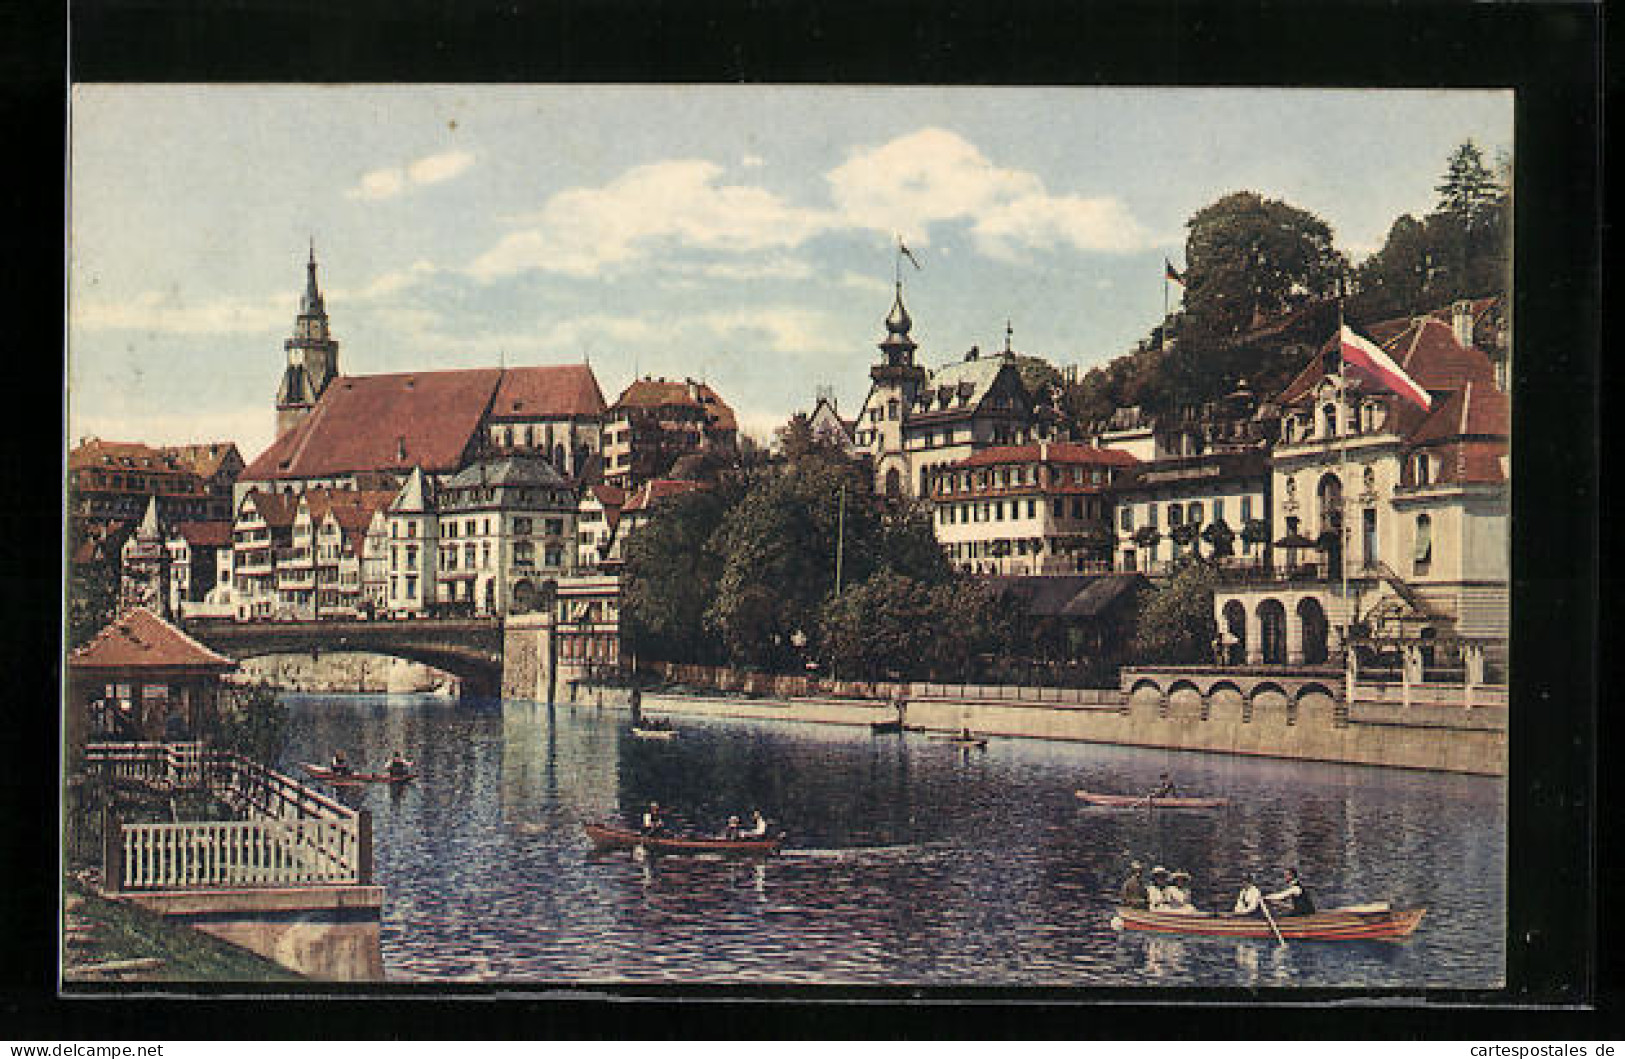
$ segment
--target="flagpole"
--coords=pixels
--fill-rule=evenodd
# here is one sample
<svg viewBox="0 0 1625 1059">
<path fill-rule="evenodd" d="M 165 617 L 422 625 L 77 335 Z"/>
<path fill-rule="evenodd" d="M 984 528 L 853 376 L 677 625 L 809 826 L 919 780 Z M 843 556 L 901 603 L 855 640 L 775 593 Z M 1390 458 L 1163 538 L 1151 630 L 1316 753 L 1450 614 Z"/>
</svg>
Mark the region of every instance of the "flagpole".
<svg viewBox="0 0 1625 1059">
<path fill-rule="evenodd" d="M 1349 640 L 1351 624 L 1351 610 L 1348 593 L 1347 560 L 1348 541 L 1346 532 L 1349 521 L 1347 517 L 1349 488 L 1347 478 L 1349 436 L 1346 430 L 1342 439 L 1339 480 L 1341 485 L 1338 534 L 1342 589 L 1344 627 L 1343 631 L 1344 665 L 1346 670 L 1352 650 Z M 1343 377 L 1343 394 L 1345 409 L 1349 404 L 1349 380 L 1342 352 L 1342 336 L 1344 328 L 1343 306 L 1341 295 L 1338 299 L 1338 328 L 1337 335 L 1340 372 Z"/>
</svg>

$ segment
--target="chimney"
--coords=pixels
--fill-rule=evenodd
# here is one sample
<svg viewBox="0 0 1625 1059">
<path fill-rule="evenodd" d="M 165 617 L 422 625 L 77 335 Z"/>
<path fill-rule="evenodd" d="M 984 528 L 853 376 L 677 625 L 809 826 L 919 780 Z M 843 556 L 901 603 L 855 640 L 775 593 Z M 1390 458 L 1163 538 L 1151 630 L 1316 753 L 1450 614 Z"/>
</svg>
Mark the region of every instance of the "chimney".
<svg viewBox="0 0 1625 1059">
<path fill-rule="evenodd" d="M 1463 347 L 1471 346 L 1473 341 L 1473 325 L 1472 306 L 1470 301 L 1462 300 L 1454 303 L 1452 307 L 1451 323 L 1456 342 Z"/>
<path fill-rule="evenodd" d="M 406 457 L 406 449 L 404 436 L 397 436 L 397 461 L 405 461 Z"/>
</svg>

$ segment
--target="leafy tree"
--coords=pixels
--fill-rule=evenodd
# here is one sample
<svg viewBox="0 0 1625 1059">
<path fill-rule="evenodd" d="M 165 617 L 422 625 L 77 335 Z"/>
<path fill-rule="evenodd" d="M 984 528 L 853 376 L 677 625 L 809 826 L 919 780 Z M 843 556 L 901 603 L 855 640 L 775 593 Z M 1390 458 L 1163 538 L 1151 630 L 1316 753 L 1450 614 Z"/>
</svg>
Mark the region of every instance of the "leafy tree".
<svg viewBox="0 0 1625 1059">
<path fill-rule="evenodd" d="M 819 634 L 824 650 L 840 674 L 869 679 L 889 677 L 964 677 L 975 665 L 977 656 L 998 644 L 1002 617 L 992 594 L 983 584 L 968 579 L 934 585 L 892 570 L 881 570 L 860 584 L 827 601 L 821 609 Z"/>
<path fill-rule="evenodd" d="M 622 598 L 622 628 L 629 647 L 634 653 L 680 661 L 711 661 L 711 640 L 704 635 L 704 614 L 713 601 L 721 564 L 709 544 L 726 511 L 726 489 L 686 493 L 661 505 L 656 516 L 628 539 Z"/>
<path fill-rule="evenodd" d="M 115 562 L 110 561 L 71 564 L 67 589 L 68 649 L 83 645 L 117 616 L 119 575 Z"/>
<path fill-rule="evenodd" d="M 813 433 L 809 416 L 803 412 L 796 412 L 787 423 L 775 430 L 775 443 L 780 453 L 787 459 L 796 460 L 806 456 L 813 452 L 817 443 Z"/>
<path fill-rule="evenodd" d="M 1217 581 L 1216 571 L 1208 563 L 1191 563 L 1183 568 L 1165 584 L 1144 599 L 1136 617 L 1132 651 L 1136 661 L 1159 664 L 1193 664 L 1207 661 L 1211 656 L 1211 643 L 1215 633 L 1213 614 L 1214 587 Z"/>
<path fill-rule="evenodd" d="M 1037 356 L 1017 354 L 1013 359 L 1023 386 L 1034 400 L 1046 404 L 1051 388 L 1065 388 L 1062 373 L 1049 361 Z"/>
<path fill-rule="evenodd" d="M 288 711 L 273 689 L 264 685 L 230 689 L 223 694 L 218 743 L 266 766 L 274 766 L 287 744 L 289 722 Z"/>
<path fill-rule="evenodd" d="M 1278 314 L 1306 299 L 1334 294 L 1348 266 L 1333 244 L 1331 228 L 1323 219 L 1282 201 L 1267 199 L 1252 191 L 1229 194 L 1197 212 L 1187 223 L 1185 317 L 1181 326 L 1181 348 L 1202 348 L 1239 333 L 1259 318 Z"/>
<path fill-rule="evenodd" d="M 1356 272 L 1357 294 L 1349 301 L 1349 313 L 1361 319 L 1377 319 L 1413 313 L 1421 303 L 1433 271 L 1433 253 L 1426 224 L 1407 214 L 1397 219 L 1390 228 L 1383 247 L 1364 262 Z"/>
</svg>

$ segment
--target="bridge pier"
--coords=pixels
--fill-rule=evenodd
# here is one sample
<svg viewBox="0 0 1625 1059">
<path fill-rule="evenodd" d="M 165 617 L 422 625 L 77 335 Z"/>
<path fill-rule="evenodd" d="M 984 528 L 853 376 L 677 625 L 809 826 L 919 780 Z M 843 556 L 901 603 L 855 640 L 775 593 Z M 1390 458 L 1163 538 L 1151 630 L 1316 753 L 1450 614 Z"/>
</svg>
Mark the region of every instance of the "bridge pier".
<svg viewBox="0 0 1625 1059">
<path fill-rule="evenodd" d="M 556 685 L 556 645 L 552 612 L 548 611 L 511 615 L 505 621 L 503 629 L 503 659 L 500 677 L 500 695 L 505 698 L 524 699 L 552 705 L 555 701 Z"/>
</svg>

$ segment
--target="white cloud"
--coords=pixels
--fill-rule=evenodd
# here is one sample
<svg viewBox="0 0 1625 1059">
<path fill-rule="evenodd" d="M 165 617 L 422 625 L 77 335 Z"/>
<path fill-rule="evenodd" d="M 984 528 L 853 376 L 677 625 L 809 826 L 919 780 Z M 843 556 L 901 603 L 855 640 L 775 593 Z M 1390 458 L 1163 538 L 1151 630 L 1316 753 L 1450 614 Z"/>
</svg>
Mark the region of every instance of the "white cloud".
<svg viewBox="0 0 1625 1059">
<path fill-rule="evenodd" d="M 410 164 L 405 171 L 407 176 L 414 184 L 425 185 L 437 183 L 456 177 L 472 166 L 475 160 L 472 153 L 465 151 L 452 151 L 422 158 Z"/>
<path fill-rule="evenodd" d="M 555 194 L 538 213 L 524 220 L 530 226 L 510 233 L 472 264 L 468 271 L 482 280 L 530 269 L 593 277 L 609 266 L 629 262 L 663 247 L 740 252 L 795 247 L 829 224 L 827 213 L 790 205 L 765 188 L 717 183 L 722 167 L 702 160 L 676 160 L 635 167 L 605 186 L 573 188 Z"/>
<path fill-rule="evenodd" d="M 346 192 L 347 197 L 367 201 L 385 200 L 399 195 L 413 185 L 419 186 L 439 183 L 457 176 L 471 167 L 475 159 L 471 153 L 464 151 L 451 151 L 425 157 L 402 166 L 380 168 L 364 174 L 357 186 Z"/>
<path fill-rule="evenodd" d="M 932 224 L 968 220 L 979 249 L 994 256 L 1009 257 L 1016 248 L 1043 248 L 1067 245 L 1085 250 L 1119 251 L 1143 245 L 1146 236 L 1124 206 L 1115 199 L 1050 194 L 1037 174 L 996 166 L 978 148 L 957 134 L 941 128 L 925 128 L 868 151 L 857 152 L 827 174 L 834 203 L 845 221 L 853 225 L 901 233 L 906 240 L 928 246 Z"/>
<path fill-rule="evenodd" d="M 71 324 L 76 329 L 87 331 L 129 330 L 173 334 L 203 334 L 258 333 L 291 324 L 295 310 L 286 295 L 258 299 L 224 298 L 202 303 L 188 303 L 177 294 L 149 291 L 123 302 L 73 301 L 70 311 Z"/>
<path fill-rule="evenodd" d="M 765 160 L 761 156 L 754 154 L 746 154 L 741 159 L 740 163 L 743 167 L 750 168 L 757 168 L 761 167 L 765 164 Z"/>
<path fill-rule="evenodd" d="M 389 296 L 408 288 L 438 272 L 438 268 L 426 259 L 419 259 L 408 267 L 383 273 L 361 287 L 352 289 L 331 288 L 324 291 L 324 299 L 331 304 L 369 301 Z"/>
</svg>

